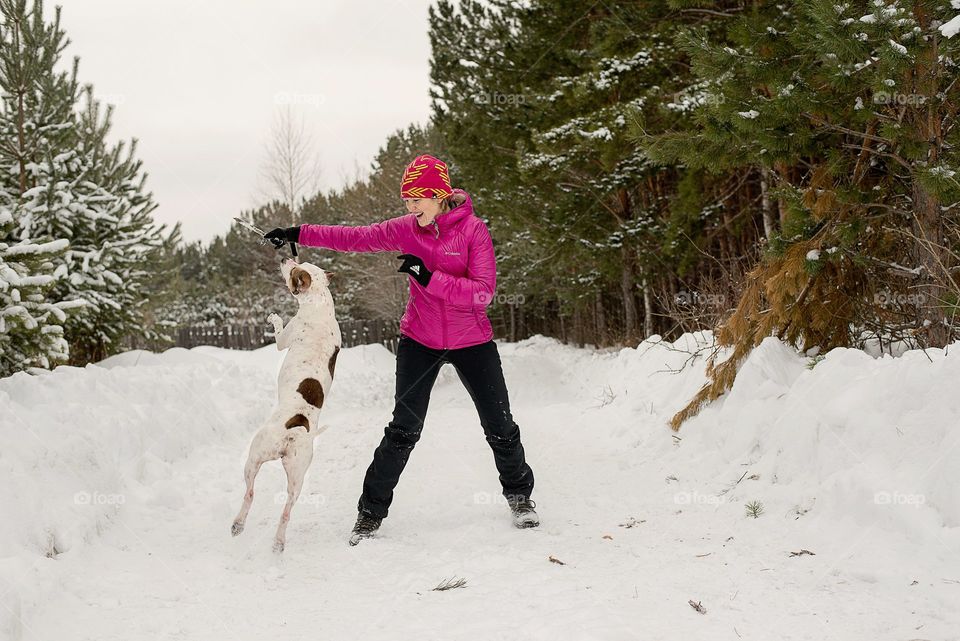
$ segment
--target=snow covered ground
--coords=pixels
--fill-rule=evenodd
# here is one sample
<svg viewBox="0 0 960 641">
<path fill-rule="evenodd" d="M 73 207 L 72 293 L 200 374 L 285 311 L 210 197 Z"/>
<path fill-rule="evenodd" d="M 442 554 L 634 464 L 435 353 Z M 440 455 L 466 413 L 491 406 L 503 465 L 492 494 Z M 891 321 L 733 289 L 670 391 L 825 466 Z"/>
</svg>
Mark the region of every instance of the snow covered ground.
<svg viewBox="0 0 960 641">
<path fill-rule="evenodd" d="M 20 374 L 0 381 L 0 639 L 67 640 L 80 639 L 605 639 L 960 639 L 960 360 L 937 350 L 876 359 L 854 350 L 835 350 L 816 365 L 771 338 L 752 354 L 732 392 L 674 434 L 664 423 L 703 383 L 703 360 L 689 355 L 709 335 L 687 336 L 673 345 L 647 343 L 615 353 L 576 349 L 541 337 L 500 346 L 513 406 L 536 477 L 541 528 L 516 531 L 498 494 L 497 472 L 468 397 L 448 365 L 437 384 L 423 438 L 415 449 L 379 538 L 347 547 L 363 474 L 391 409 L 394 358 L 379 345 L 345 349 L 322 417 L 331 428 L 316 441 L 317 452 L 281 558 L 270 549 L 285 490 L 280 464 L 267 465 L 258 479 L 258 493 L 244 535 L 231 539 L 229 526 L 242 498 L 242 467 L 248 440 L 272 406 L 279 354 L 271 347 L 250 353 L 209 348 L 127 353 L 83 369 L 63 367 L 39 376 Z M 465 578 L 463 588 L 434 592 L 441 580 Z M 757 519 L 746 515 L 745 505 L 756 500 L 764 506 Z"/>
</svg>

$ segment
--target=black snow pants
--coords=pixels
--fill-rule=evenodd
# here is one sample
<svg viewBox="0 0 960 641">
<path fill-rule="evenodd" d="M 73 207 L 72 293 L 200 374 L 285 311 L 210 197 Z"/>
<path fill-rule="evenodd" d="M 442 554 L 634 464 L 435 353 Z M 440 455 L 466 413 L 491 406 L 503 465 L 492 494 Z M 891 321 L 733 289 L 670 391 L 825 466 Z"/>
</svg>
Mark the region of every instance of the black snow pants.
<svg viewBox="0 0 960 641">
<path fill-rule="evenodd" d="M 392 421 L 386 426 L 383 437 L 367 470 L 358 507 L 361 512 L 380 518 L 386 517 L 393 498 L 393 492 L 410 455 L 421 434 L 432 388 L 442 365 L 448 362 L 453 365 L 476 406 L 487 441 L 492 449 L 504 496 L 516 495 L 530 498 L 534 484 L 533 472 L 526 462 L 519 429 L 512 417 L 497 347 L 493 341 L 460 349 L 441 350 L 429 348 L 403 335 L 397 348 L 396 394 Z"/>
</svg>

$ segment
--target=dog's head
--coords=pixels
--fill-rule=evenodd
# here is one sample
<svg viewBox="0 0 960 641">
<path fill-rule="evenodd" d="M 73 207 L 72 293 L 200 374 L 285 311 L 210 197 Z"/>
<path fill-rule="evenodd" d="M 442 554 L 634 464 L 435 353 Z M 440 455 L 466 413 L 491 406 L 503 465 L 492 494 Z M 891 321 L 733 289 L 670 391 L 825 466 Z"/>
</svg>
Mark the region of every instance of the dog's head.
<svg viewBox="0 0 960 641">
<path fill-rule="evenodd" d="M 299 264 L 289 258 L 282 261 L 281 270 L 286 286 L 301 302 L 308 299 L 329 299 L 329 280 L 332 274 L 310 263 Z"/>
</svg>

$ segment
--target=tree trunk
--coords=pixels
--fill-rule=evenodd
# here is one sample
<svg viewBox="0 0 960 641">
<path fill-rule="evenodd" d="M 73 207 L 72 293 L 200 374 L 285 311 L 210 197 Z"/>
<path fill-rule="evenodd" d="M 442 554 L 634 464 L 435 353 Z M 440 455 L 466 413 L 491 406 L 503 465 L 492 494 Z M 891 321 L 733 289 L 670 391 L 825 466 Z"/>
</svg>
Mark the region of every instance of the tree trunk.
<svg viewBox="0 0 960 641">
<path fill-rule="evenodd" d="M 562 306 L 559 298 L 557 302 L 558 306 L 558 314 L 557 314 L 560 324 L 560 337 L 562 342 L 566 343 L 568 342 L 566 334 L 564 319 L 562 312 Z"/>
<path fill-rule="evenodd" d="M 764 230 L 765 236 L 769 243 L 776 230 L 776 221 L 773 203 L 769 195 L 771 173 L 769 169 L 765 168 L 761 168 L 760 177 L 760 185 Z"/>
<path fill-rule="evenodd" d="M 925 188 L 916 178 L 913 184 L 914 213 L 913 230 L 915 237 L 914 253 L 918 264 L 924 267 L 924 282 L 917 285 L 919 320 L 926 327 L 927 347 L 945 347 L 950 341 L 951 332 L 944 313 L 946 302 L 947 289 L 944 279 L 949 277 L 948 256 L 938 197 Z"/>
<path fill-rule="evenodd" d="M 27 89 L 24 76 L 26 72 L 23 61 L 18 67 L 17 108 L 16 123 L 18 142 L 17 156 L 19 168 L 19 194 L 21 195 L 27 190 L 26 177 L 26 163 L 25 152 L 26 144 L 24 132 L 25 121 L 24 106 L 24 93 Z M 20 36 L 20 22 L 18 18 L 13 20 L 12 45 L 19 55 L 21 51 Z"/>
<path fill-rule="evenodd" d="M 597 340 L 598 344 L 605 344 L 607 331 L 605 313 L 601 291 L 597 291 L 595 297 L 596 323 Z"/>
<path fill-rule="evenodd" d="M 644 338 L 648 338 L 654 334 L 654 324 L 652 300 L 652 292 L 648 277 L 644 276 L 642 283 L 642 287 L 644 307 Z"/>
<path fill-rule="evenodd" d="M 924 267 L 923 282 L 917 286 L 919 320 L 926 329 L 928 347 L 944 347 L 950 342 L 951 330 L 947 323 L 945 313 L 948 281 L 951 277 L 949 252 L 947 248 L 939 195 L 930 191 L 914 174 L 912 188 L 914 215 L 912 223 L 914 237 L 914 255 L 918 265 Z M 911 107 L 911 120 L 915 131 L 914 139 L 927 142 L 926 159 L 921 163 L 925 168 L 938 166 L 943 143 L 942 116 L 936 108 L 939 79 L 937 71 L 939 67 L 937 42 L 935 39 L 918 54 L 914 71 L 914 92 L 927 98 L 922 104 Z M 931 19 L 919 5 L 914 10 L 914 17 L 925 30 Z"/>
<path fill-rule="evenodd" d="M 783 199 L 777 198 L 777 207 L 779 218 L 779 224 L 780 230 L 784 228 L 786 223 L 787 211 L 785 203 Z M 781 179 L 790 182 L 790 168 L 783 163 L 775 163 L 774 168 Z"/>
<path fill-rule="evenodd" d="M 519 320 L 518 324 L 519 328 L 519 335 L 526 337 L 530 334 L 527 330 L 526 316 L 524 311 L 525 307 L 520 305 L 519 312 Z"/>
<path fill-rule="evenodd" d="M 638 312 L 634 292 L 636 284 L 632 261 L 632 254 L 625 244 L 621 246 L 621 280 L 620 284 L 624 310 L 624 335 L 627 340 L 631 340 L 637 334 L 638 320 Z"/>
<path fill-rule="evenodd" d="M 572 318 L 573 326 L 571 334 L 573 338 L 573 343 L 578 347 L 582 347 L 582 328 L 580 310 L 579 306 L 574 305 L 573 316 Z"/>
</svg>

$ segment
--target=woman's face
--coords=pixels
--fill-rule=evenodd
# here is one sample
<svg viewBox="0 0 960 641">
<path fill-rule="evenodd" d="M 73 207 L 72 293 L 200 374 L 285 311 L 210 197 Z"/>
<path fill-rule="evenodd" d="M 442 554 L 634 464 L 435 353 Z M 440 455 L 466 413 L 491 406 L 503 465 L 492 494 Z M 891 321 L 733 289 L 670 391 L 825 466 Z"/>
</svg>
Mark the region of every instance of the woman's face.
<svg viewBox="0 0 960 641">
<path fill-rule="evenodd" d="M 441 200 L 436 198 L 403 198 L 408 213 L 412 213 L 416 215 L 419 226 L 423 227 L 431 224 L 442 209 Z"/>
</svg>

